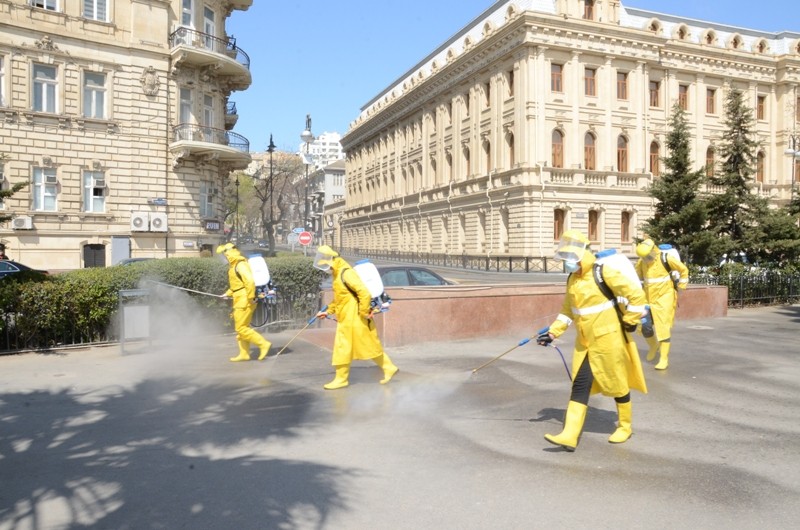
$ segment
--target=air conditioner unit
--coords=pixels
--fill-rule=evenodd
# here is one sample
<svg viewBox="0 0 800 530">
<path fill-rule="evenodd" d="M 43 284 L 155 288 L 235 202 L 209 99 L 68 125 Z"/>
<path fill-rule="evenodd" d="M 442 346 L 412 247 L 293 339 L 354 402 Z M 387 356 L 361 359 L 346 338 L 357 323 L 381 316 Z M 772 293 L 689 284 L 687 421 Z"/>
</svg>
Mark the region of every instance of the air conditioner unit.
<svg viewBox="0 0 800 530">
<path fill-rule="evenodd" d="M 149 231 L 149 212 L 131 212 L 130 228 L 132 232 L 136 231 L 140 232 Z"/>
<path fill-rule="evenodd" d="M 94 188 L 106 188 L 106 180 L 103 178 L 99 179 L 92 179 L 92 183 Z"/>
<path fill-rule="evenodd" d="M 16 230 L 29 230 L 33 229 L 32 217 L 28 216 L 17 216 L 12 221 L 12 228 Z"/>
<path fill-rule="evenodd" d="M 167 232 L 168 228 L 167 218 L 167 214 L 162 212 L 155 212 L 150 214 L 150 231 L 155 232 Z"/>
<path fill-rule="evenodd" d="M 58 175 L 49 174 L 45 175 L 45 183 L 48 184 L 56 184 L 58 183 L 57 176 Z"/>
</svg>

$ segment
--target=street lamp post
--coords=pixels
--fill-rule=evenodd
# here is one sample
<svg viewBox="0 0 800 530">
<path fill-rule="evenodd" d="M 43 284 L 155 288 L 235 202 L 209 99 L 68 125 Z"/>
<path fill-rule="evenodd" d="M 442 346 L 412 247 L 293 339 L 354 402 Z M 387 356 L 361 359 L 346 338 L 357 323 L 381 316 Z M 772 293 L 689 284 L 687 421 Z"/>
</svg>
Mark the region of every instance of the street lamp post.
<svg viewBox="0 0 800 530">
<path fill-rule="evenodd" d="M 268 195 L 270 203 L 269 218 L 269 249 L 270 253 L 274 253 L 275 249 L 274 222 L 273 203 L 274 199 L 273 195 L 274 185 L 274 177 L 273 154 L 276 147 L 273 142 L 273 137 L 270 133 L 270 141 L 267 150 L 269 154 L 270 170 L 268 188 Z"/>
<path fill-rule="evenodd" d="M 308 194 L 309 164 L 309 145 L 314 139 L 311 129 L 311 119 L 310 114 L 307 113 L 305 129 L 301 134 L 301 139 L 305 144 L 305 157 L 304 161 L 305 165 L 304 198 L 304 211 L 303 226 L 304 230 L 308 230 L 309 209 Z"/>
</svg>

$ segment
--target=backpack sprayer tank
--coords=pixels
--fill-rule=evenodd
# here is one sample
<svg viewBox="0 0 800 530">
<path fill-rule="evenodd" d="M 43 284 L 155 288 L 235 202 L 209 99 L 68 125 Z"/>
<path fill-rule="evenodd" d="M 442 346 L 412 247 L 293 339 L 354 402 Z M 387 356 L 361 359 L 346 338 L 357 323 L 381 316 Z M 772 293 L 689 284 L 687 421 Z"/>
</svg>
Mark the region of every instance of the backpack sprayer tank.
<svg viewBox="0 0 800 530">
<path fill-rule="evenodd" d="M 384 312 L 388 310 L 392 301 L 388 294 L 385 292 L 383 283 L 380 274 L 375 265 L 367 259 L 357 261 L 353 268 L 356 272 L 369 291 L 372 299 L 371 304 L 372 310 L 378 312 Z"/>
<path fill-rule="evenodd" d="M 275 291 L 267 264 L 263 256 L 259 254 L 250 254 L 247 258 L 252 272 L 256 289 L 256 298 L 266 298 L 272 301 L 275 297 Z"/>
</svg>

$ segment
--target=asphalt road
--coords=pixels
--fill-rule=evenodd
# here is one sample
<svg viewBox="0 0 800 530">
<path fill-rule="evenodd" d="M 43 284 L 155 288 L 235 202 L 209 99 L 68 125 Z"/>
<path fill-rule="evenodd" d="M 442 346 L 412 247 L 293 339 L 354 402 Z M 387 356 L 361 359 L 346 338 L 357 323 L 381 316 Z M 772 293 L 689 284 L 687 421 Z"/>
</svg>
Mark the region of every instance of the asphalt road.
<svg viewBox="0 0 800 530">
<path fill-rule="evenodd" d="M 197 339 L 197 322 L 175 327 L 174 334 L 121 355 L 117 346 L 0 357 L 0 530 L 89 528 L 450 529 L 520 528 L 795 529 L 800 515 L 800 367 L 797 344 L 800 306 L 732 311 L 727 318 L 677 322 L 670 369 L 662 373 L 645 364 L 649 394 L 633 394 L 633 438 L 618 446 L 606 442 L 616 419 L 613 399 L 593 395 L 579 449 L 570 454 L 546 443 L 542 435 L 559 431 L 570 387 L 556 350 L 528 344 L 473 375 L 471 370 L 516 344 L 518 337 L 422 344 L 389 350 L 401 371 L 389 385 L 379 385 L 380 373 L 370 362 L 355 362 L 349 388 L 327 392 L 320 387 L 332 377 L 326 330 L 307 330 L 280 357 L 246 363 L 228 363 L 236 348 L 232 337 Z M 298 332 L 272 333 L 273 354 Z M 569 339 L 559 345 L 569 354 Z"/>
</svg>

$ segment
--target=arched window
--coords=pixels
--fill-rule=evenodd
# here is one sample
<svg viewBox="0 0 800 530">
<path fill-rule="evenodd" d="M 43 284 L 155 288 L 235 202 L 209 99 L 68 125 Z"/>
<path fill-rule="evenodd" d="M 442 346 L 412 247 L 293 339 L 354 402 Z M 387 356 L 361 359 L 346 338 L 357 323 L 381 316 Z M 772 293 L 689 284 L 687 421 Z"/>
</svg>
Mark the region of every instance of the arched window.
<svg viewBox="0 0 800 530">
<path fill-rule="evenodd" d="M 564 135 L 558 130 L 554 130 L 552 136 L 552 167 L 559 168 L 564 168 L 563 147 Z"/>
<path fill-rule="evenodd" d="M 584 168 L 587 170 L 596 170 L 596 141 L 595 136 L 591 133 L 586 133 L 584 139 Z"/>
<path fill-rule="evenodd" d="M 766 157 L 764 152 L 760 151 L 757 155 L 756 180 L 757 182 L 762 183 L 764 182 Z"/>
<path fill-rule="evenodd" d="M 660 168 L 659 145 L 654 140 L 650 145 L 650 152 L 649 156 L 650 168 L 650 172 L 655 176 L 660 176 Z"/>
<path fill-rule="evenodd" d="M 706 177 L 713 177 L 715 173 L 715 152 L 713 147 L 709 147 L 706 152 Z"/>
<path fill-rule="evenodd" d="M 618 138 L 617 147 L 617 170 L 620 172 L 628 172 L 628 140 L 624 136 L 620 135 Z"/>
</svg>

